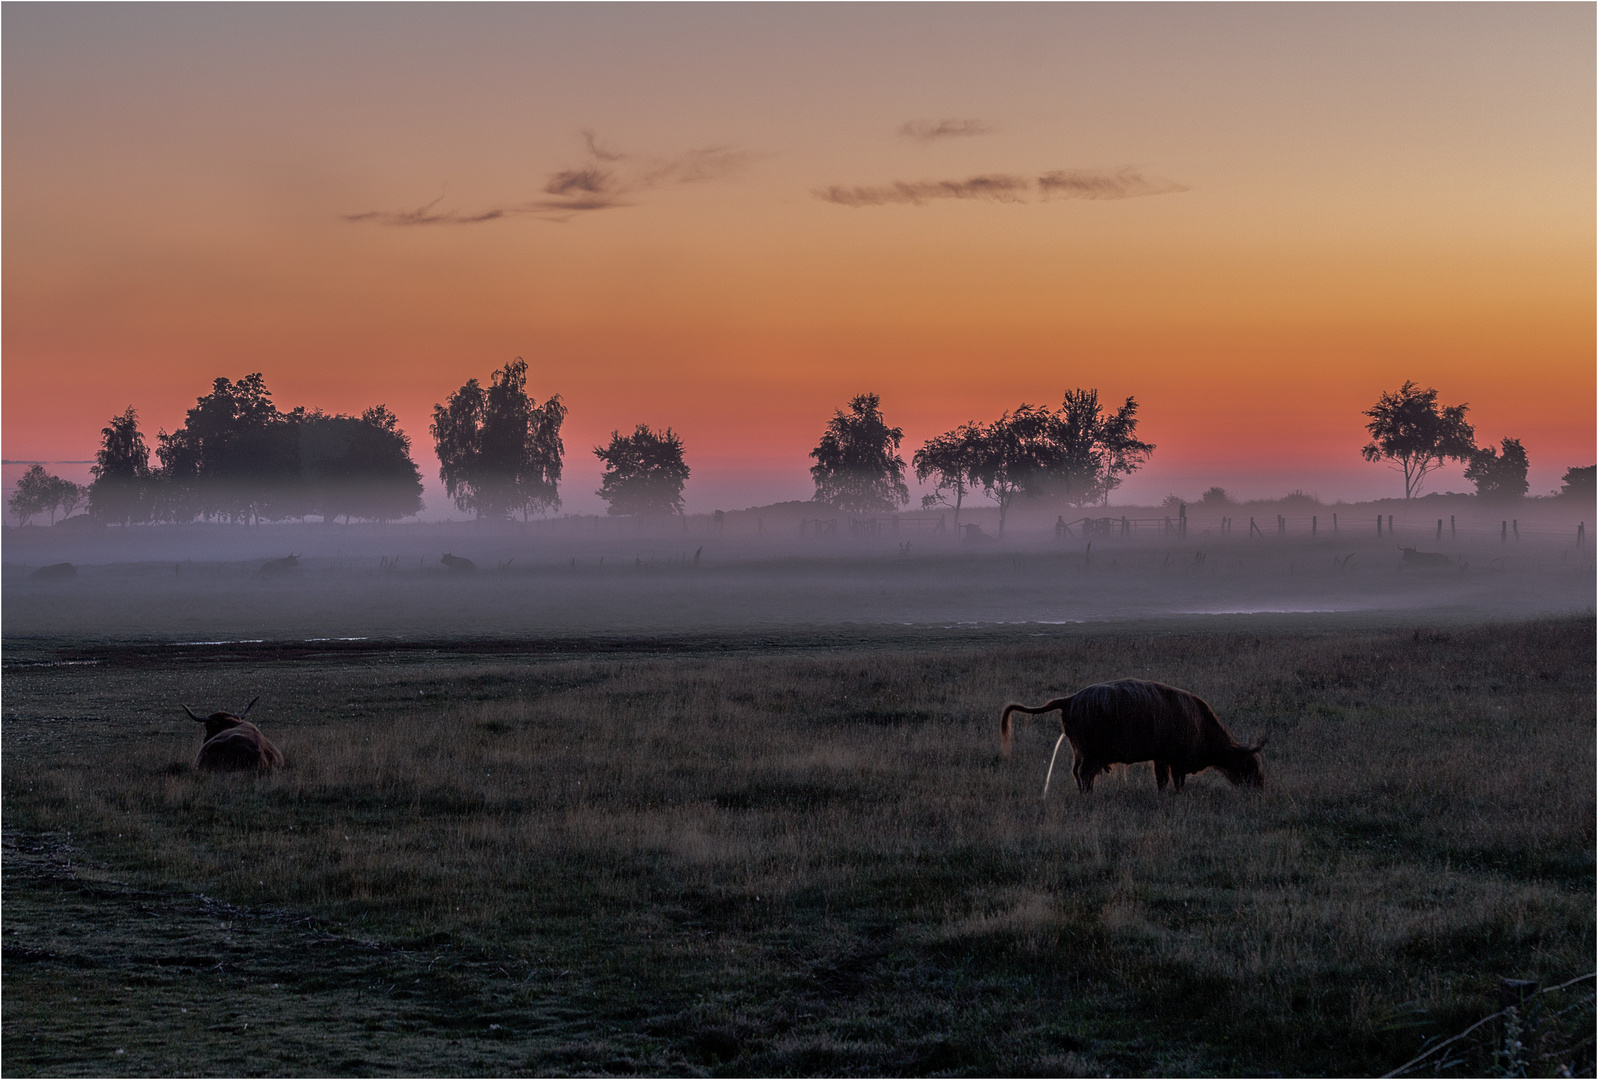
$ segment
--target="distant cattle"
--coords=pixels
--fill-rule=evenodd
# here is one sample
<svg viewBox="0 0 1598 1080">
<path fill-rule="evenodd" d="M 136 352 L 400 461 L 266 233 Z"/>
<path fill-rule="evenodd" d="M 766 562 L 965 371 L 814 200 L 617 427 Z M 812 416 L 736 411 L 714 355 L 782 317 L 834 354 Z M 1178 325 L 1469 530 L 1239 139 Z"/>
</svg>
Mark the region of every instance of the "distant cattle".
<svg viewBox="0 0 1598 1080">
<path fill-rule="evenodd" d="M 245 719 L 259 698 L 250 701 L 243 714 L 236 715 L 226 712 L 217 712 L 205 717 L 197 715 L 184 704 L 184 710 L 190 718 L 205 725 L 205 738 L 195 761 L 195 769 L 207 771 L 236 771 L 265 770 L 281 766 L 284 760 L 283 755 L 254 724 L 248 723 Z"/>
<path fill-rule="evenodd" d="M 470 559 L 454 556 L 449 553 L 444 553 L 440 560 L 441 564 L 453 572 L 473 572 L 477 570 L 477 564 Z"/>
<path fill-rule="evenodd" d="M 1062 733 L 1053 750 L 1056 757 L 1062 740 L 1070 740 L 1074 755 L 1073 774 L 1082 793 L 1090 793 L 1095 777 L 1113 764 L 1153 761 L 1157 787 L 1163 791 L 1169 779 L 1176 791 L 1183 789 L 1186 776 L 1214 767 L 1236 785 L 1263 786 L 1263 776 L 1258 758 L 1264 740 L 1251 746 L 1237 743 L 1203 700 L 1184 690 L 1151 681 L 1130 679 L 1091 685 L 1075 694 L 1034 707 L 1010 703 L 1001 716 L 1001 755 L 1009 757 L 1012 713 L 1037 714 L 1057 710 L 1061 712 Z M 1043 792 L 1046 796 L 1055 760 L 1052 756 Z"/>
<path fill-rule="evenodd" d="M 292 554 L 283 558 L 270 560 L 262 564 L 258 571 L 259 576 L 268 577 L 275 576 L 296 569 L 299 565 L 300 555 Z"/>
<path fill-rule="evenodd" d="M 1450 558 L 1444 553 L 1422 552 L 1412 548 L 1400 547 L 1403 564 L 1406 565 L 1427 568 L 1446 568 L 1450 566 Z"/>
<path fill-rule="evenodd" d="M 30 580 L 49 581 L 56 581 L 69 579 L 76 576 L 77 570 L 71 562 L 62 562 L 41 567 L 33 571 L 30 575 Z"/>
</svg>

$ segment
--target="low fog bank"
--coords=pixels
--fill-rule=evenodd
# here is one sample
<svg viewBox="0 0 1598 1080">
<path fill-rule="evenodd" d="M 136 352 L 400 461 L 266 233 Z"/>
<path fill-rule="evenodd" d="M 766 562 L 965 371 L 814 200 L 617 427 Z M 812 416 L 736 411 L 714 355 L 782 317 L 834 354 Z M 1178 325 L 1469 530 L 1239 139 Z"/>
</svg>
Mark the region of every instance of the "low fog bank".
<svg viewBox="0 0 1598 1080">
<path fill-rule="evenodd" d="M 966 626 L 987 623 L 1062 623 L 1260 613 L 1407 613 L 1454 620 L 1591 610 L 1595 587 L 1590 505 L 1535 499 L 1499 511 L 1468 499 L 1437 499 L 1330 507 L 1292 503 L 1185 509 L 1120 508 L 1055 513 L 1033 506 L 1012 511 L 1000 541 L 996 511 L 963 511 L 958 532 L 949 511 L 855 520 L 812 503 L 790 503 L 722 515 L 647 521 L 585 517 L 526 523 L 6 528 L 4 535 L 4 636 L 105 637 L 184 641 L 672 633 L 860 625 Z M 1406 562 L 1399 546 L 1436 557 Z M 40 568 L 62 563 L 73 569 L 40 573 Z M 445 566 L 444 554 L 473 563 Z"/>
</svg>

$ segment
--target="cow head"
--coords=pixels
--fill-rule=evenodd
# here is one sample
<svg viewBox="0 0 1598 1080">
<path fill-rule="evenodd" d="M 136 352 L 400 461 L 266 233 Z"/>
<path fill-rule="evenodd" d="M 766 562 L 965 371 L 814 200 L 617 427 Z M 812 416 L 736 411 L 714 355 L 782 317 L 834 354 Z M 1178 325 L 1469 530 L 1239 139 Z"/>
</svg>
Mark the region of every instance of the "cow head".
<svg viewBox="0 0 1598 1080">
<path fill-rule="evenodd" d="M 205 738 L 209 740 L 221 732 L 243 723 L 259 697 L 251 701 L 242 714 L 236 715 L 221 711 L 203 717 L 195 714 L 187 705 L 181 706 L 190 718 L 205 725 Z"/>
<path fill-rule="evenodd" d="M 1264 786 L 1264 778 L 1258 756 L 1266 741 L 1262 739 L 1252 746 L 1236 746 L 1227 755 L 1227 759 L 1220 767 L 1220 771 L 1235 785 L 1244 785 L 1259 788 Z"/>
</svg>

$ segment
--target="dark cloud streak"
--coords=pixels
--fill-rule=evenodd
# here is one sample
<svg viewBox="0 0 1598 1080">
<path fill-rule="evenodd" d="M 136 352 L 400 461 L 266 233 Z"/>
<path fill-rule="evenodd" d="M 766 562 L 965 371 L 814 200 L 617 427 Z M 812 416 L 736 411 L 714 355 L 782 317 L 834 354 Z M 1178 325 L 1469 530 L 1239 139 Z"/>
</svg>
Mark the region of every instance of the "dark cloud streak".
<svg viewBox="0 0 1598 1080">
<path fill-rule="evenodd" d="M 470 225 L 527 215 L 547 221 L 569 221 L 576 215 L 633 205 L 625 197 L 633 193 L 674 184 L 696 184 L 718 180 L 744 169 L 756 156 L 735 147 L 721 145 L 691 149 L 673 158 L 638 157 L 600 148 L 595 132 L 586 128 L 580 133 L 591 161 L 580 166 L 555 171 L 549 175 L 541 190 L 548 197 L 472 213 L 433 210 L 443 197 L 414 210 L 361 212 L 342 216 L 346 222 L 397 226 Z"/>
<path fill-rule="evenodd" d="M 1022 202 L 1031 185 L 1030 181 L 1020 176 L 996 174 L 972 177 L 962 181 L 895 182 L 889 185 L 874 187 L 848 187 L 836 185 L 815 193 L 825 201 L 852 207 L 904 204 L 921 206 L 933 200 L 954 199 L 1005 202 Z"/>
<path fill-rule="evenodd" d="M 979 119 L 943 119 L 938 121 L 908 121 L 901 126 L 898 133 L 903 136 L 922 142 L 929 142 L 941 139 L 977 136 L 991 133 L 995 128 Z"/>
<path fill-rule="evenodd" d="M 820 200 L 853 208 L 893 205 L 922 206 L 937 200 L 969 200 L 1012 203 L 1033 202 L 1028 196 L 1035 191 L 1039 202 L 1066 199 L 1126 199 L 1187 191 L 1186 186 L 1147 177 L 1133 168 L 1124 168 L 1115 172 L 1088 170 L 1053 170 L 1033 179 L 1011 174 L 985 174 L 962 180 L 895 182 L 879 186 L 832 186 L 813 192 Z"/>
</svg>

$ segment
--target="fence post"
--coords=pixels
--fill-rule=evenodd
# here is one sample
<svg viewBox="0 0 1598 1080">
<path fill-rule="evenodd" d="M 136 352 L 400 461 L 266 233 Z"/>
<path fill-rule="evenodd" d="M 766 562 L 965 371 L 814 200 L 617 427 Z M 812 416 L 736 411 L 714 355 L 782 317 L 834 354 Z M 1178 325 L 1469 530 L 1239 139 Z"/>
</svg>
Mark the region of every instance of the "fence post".
<svg viewBox="0 0 1598 1080">
<path fill-rule="evenodd" d="M 1437 522 L 1436 538 L 1439 542 L 1441 539 L 1443 528 L 1443 521 L 1440 517 Z"/>
<path fill-rule="evenodd" d="M 1380 539 L 1382 535 L 1382 515 L 1378 514 L 1376 518 L 1377 535 Z"/>
<path fill-rule="evenodd" d="M 1457 533 L 1456 529 L 1455 516 L 1451 514 L 1449 518 L 1450 535 L 1451 539 L 1457 538 Z"/>
<path fill-rule="evenodd" d="M 1333 529 L 1335 535 L 1338 530 L 1338 516 L 1335 512 L 1332 516 L 1333 520 Z"/>
<path fill-rule="evenodd" d="M 1519 1075 L 1524 1069 L 1524 1042 L 1529 1041 L 1531 1024 L 1525 1014 L 1529 1007 L 1535 1010 L 1539 983 L 1535 980 L 1499 979 L 1499 1011 L 1515 1010 L 1498 1021 L 1497 1049 L 1495 1056 L 1507 1070 L 1506 1075 Z"/>
<path fill-rule="evenodd" d="M 1263 531 L 1259 529 L 1252 515 L 1250 518 L 1250 539 L 1257 532 L 1263 539 Z"/>
<path fill-rule="evenodd" d="M 1515 539 L 1517 543 L 1519 538 L 1518 533 L 1518 519 L 1513 519 L 1511 523 Z"/>
<path fill-rule="evenodd" d="M 1285 518 L 1281 515 L 1277 515 L 1278 521 L 1278 536 L 1285 536 Z"/>
<path fill-rule="evenodd" d="M 1312 538 L 1318 535 L 1318 516 L 1312 515 Z"/>
<path fill-rule="evenodd" d="M 1390 537 L 1395 537 L 1396 535 L 1393 525 L 1394 525 L 1393 515 L 1388 515 L 1387 521 L 1388 527 L 1388 532 Z"/>
<path fill-rule="evenodd" d="M 1508 531 L 1508 524 L 1506 520 L 1501 523 L 1501 544 L 1507 543 Z"/>
<path fill-rule="evenodd" d="M 1187 514 L 1185 502 L 1179 505 L 1179 518 L 1180 538 L 1185 540 L 1187 535 Z"/>
<path fill-rule="evenodd" d="M 1123 516 L 1121 519 L 1121 537 L 1126 538 L 1130 536 L 1130 530 L 1129 521 L 1127 517 Z"/>
<path fill-rule="evenodd" d="M 1583 546 L 1585 530 L 1585 523 L 1581 521 L 1578 525 L 1576 545 L 1579 550 Z"/>
</svg>

